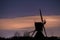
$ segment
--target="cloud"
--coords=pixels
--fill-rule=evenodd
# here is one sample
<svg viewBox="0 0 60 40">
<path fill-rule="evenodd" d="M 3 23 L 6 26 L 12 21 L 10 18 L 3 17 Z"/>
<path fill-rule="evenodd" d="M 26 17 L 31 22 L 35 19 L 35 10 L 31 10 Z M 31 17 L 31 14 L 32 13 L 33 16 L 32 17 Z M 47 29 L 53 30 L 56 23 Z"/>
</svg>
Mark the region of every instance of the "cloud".
<svg viewBox="0 0 60 40">
<path fill-rule="evenodd" d="M 7 19 L 3 18 L 5 19 L 0 19 L 0 29 L 2 30 L 6 29 L 4 30 L 14 30 L 24 28 L 30 27 L 34 27 L 34 22 L 36 22 L 41 21 L 39 16 L 27 16 L 29 17 L 24 17 L 12 18 L 5 18 Z M 44 20 L 45 18 L 47 22 L 45 26 L 47 28 L 55 27 L 59 27 L 60 25 L 60 18 L 59 20 L 60 16 L 44 16 Z"/>
</svg>

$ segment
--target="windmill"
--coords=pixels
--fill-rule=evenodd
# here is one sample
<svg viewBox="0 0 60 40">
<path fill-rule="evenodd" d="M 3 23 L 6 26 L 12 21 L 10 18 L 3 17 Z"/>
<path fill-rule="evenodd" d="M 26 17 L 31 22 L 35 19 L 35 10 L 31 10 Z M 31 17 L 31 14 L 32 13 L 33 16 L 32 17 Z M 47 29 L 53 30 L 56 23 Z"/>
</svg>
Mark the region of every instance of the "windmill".
<svg viewBox="0 0 60 40">
<path fill-rule="evenodd" d="M 41 31 L 44 30 L 44 32 L 47 38 L 47 36 L 46 31 L 44 25 L 46 22 L 47 21 L 43 20 L 43 18 L 40 8 L 39 10 L 40 12 L 41 22 L 35 22 L 35 30 L 34 30 L 32 35 L 35 35 L 33 34 L 37 31 Z"/>
</svg>

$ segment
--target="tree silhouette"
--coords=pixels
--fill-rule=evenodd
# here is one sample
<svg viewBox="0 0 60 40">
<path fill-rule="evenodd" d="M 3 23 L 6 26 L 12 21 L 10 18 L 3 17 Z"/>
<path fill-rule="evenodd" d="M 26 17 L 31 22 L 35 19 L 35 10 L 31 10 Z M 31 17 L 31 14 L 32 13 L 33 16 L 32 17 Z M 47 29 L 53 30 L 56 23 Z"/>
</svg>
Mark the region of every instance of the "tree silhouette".
<svg viewBox="0 0 60 40">
<path fill-rule="evenodd" d="M 19 32 L 15 32 L 14 36 L 17 37 L 21 36 L 20 35 L 20 33 Z"/>
<path fill-rule="evenodd" d="M 28 32 L 24 32 L 24 37 L 29 37 L 30 33 Z"/>
</svg>

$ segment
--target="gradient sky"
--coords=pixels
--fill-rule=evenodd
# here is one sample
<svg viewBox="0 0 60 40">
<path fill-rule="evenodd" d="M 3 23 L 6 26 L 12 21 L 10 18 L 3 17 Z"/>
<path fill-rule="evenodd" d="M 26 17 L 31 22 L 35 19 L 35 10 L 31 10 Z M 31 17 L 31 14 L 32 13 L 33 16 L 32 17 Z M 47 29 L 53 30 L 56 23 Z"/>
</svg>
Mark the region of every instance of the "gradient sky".
<svg viewBox="0 0 60 40">
<path fill-rule="evenodd" d="M 39 8 L 41 8 L 43 14 L 46 15 L 60 15 L 60 0 L 0 0 L 0 18 L 10 18 L 14 17 L 27 16 L 35 15 L 39 15 Z"/>
<path fill-rule="evenodd" d="M 19 29 L 20 30 L 22 28 L 27 28 L 28 30 L 28 31 L 32 29 L 28 29 L 34 27 L 34 22 L 36 21 L 40 21 L 40 17 L 38 16 L 39 14 L 39 8 L 40 8 L 43 14 L 44 16 L 45 14 L 44 19 L 46 19 L 47 22 L 45 26 L 46 30 L 48 35 L 53 35 L 52 32 L 54 32 L 54 36 L 60 36 L 60 31 L 59 33 L 60 27 L 60 0 L 0 0 L 0 36 L 7 37 L 8 36 L 12 36 L 15 32 L 12 33 L 11 34 L 12 31 L 11 30 L 15 30 L 16 31 L 16 28 L 18 30 Z M 9 29 L 11 32 L 9 33 Z M 24 17 L 23 18 L 23 16 L 24 16 Z M 3 31 L 2 32 L 2 30 L 3 30 Z M 6 30 L 8 31 L 5 31 Z M 2 35 L 1 36 L 1 34 L 2 34 Z"/>
</svg>

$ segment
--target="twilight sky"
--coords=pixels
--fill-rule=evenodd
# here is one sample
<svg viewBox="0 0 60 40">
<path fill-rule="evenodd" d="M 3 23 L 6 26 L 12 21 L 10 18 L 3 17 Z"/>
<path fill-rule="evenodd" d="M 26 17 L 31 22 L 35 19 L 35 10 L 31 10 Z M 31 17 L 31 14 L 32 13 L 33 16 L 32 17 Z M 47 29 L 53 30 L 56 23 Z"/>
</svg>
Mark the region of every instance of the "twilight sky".
<svg viewBox="0 0 60 40">
<path fill-rule="evenodd" d="M 14 34 L 14 32 L 13 33 L 10 32 L 10 35 L 8 30 L 15 30 L 16 31 L 16 28 L 17 30 L 19 29 L 20 30 L 21 28 L 31 28 L 34 27 L 34 23 L 35 21 L 40 21 L 40 17 L 38 16 L 39 15 L 39 7 L 41 10 L 44 16 L 44 19 L 46 19 L 47 22 L 45 26 L 48 35 L 60 36 L 60 32 L 59 31 L 60 30 L 60 0 L 0 0 L 0 36 L 2 36 L 3 35 L 3 38 L 5 36 L 7 37 L 7 36 L 10 36 Z M 7 30 L 7 31 L 2 31 L 2 30 Z M 54 34 L 51 33 L 53 32 Z M 3 34 L 2 33 L 3 33 Z M 2 34 L 2 35 L 1 35 Z"/>
<path fill-rule="evenodd" d="M 60 0 L 0 0 L 0 18 L 10 18 L 14 17 L 27 16 L 35 15 L 39 15 L 39 10 L 37 9 L 41 8 L 43 14 L 46 15 L 60 15 Z"/>
</svg>

